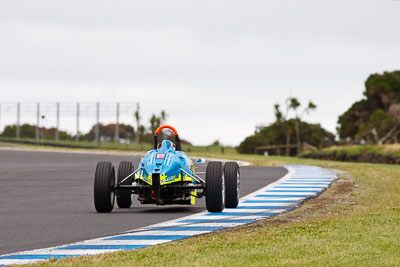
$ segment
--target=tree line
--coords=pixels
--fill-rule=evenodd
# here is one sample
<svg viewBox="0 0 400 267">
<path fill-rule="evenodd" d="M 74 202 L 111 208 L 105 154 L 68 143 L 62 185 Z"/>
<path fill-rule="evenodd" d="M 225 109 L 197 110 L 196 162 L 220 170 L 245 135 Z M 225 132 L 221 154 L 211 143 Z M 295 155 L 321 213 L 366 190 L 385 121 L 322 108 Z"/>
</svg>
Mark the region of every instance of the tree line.
<svg viewBox="0 0 400 267">
<path fill-rule="evenodd" d="M 324 129 L 318 124 L 311 124 L 303 121 L 302 118 L 310 112 L 316 109 L 318 107 L 310 100 L 307 105 L 303 106 L 297 98 L 293 97 L 289 97 L 285 102 L 282 110 L 280 103 L 274 105 L 275 122 L 265 127 L 259 127 L 254 134 L 246 138 L 238 147 L 238 151 L 241 153 L 261 153 L 265 150 L 257 149 L 268 145 L 272 146 L 281 145 L 284 147 L 284 155 L 288 156 L 297 154 L 305 144 L 319 148 L 328 146 L 333 144 L 335 136 L 331 133 Z M 275 149 L 271 151 L 271 153 L 278 154 Z M 295 149 L 294 147 L 290 145 L 295 145 Z"/>
<path fill-rule="evenodd" d="M 335 135 L 322 128 L 319 124 L 310 124 L 302 121 L 303 116 L 316 109 L 316 105 L 310 101 L 308 105 L 302 106 L 298 99 L 293 97 L 288 98 L 283 108 L 278 104 L 274 105 L 275 122 L 265 127 L 257 129 L 255 133 L 244 140 L 238 147 L 238 151 L 242 153 L 261 153 L 256 148 L 268 145 L 274 145 L 278 144 L 286 146 L 286 155 L 295 154 L 301 144 L 307 143 L 319 148 L 330 146 L 339 142 L 341 144 L 383 144 L 398 143 L 400 138 L 400 71 L 371 74 L 366 80 L 365 85 L 364 97 L 360 100 L 356 102 L 345 112 L 338 117 L 337 135 L 340 139 L 335 142 Z M 290 150 L 290 146 L 296 144 L 297 148 L 294 152 Z"/>
<path fill-rule="evenodd" d="M 119 124 L 118 129 L 119 139 L 123 142 L 151 143 L 153 140 L 153 132 L 166 121 L 168 116 L 166 112 L 163 110 L 158 114 L 153 113 L 149 120 L 149 125 L 147 128 L 143 123 L 142 116 L 139 103 L 137 106 L 133 115 L 136 123 L 136 130 L 132 125 L 124 124 Z M 74 140 L 91 141 L 95 141 L 96 125 L 93 125 L 87 133 L 79 134 L 79 136 L 71 134 L 65 131 L 59 131 L 59 140 L 70 141 Z M 116 124 L 112 123 L 108 124 L 99 123 L 99 133 L 101 141 L 106 142 L 114 141 L 115 137 L 115 130 Z M 20 126 L 20 138 L 36 138 L 36 125 L 24 124 Z M 56 128 L 52 127 L 53 128 L 40 127 L 39 129 L 40 139 L 54 140 L 56 135 Z M 7 138 L 15 138 L 17 129 L 16 125 L 7 125 L 0 136 Z M 186 140 L 184 143 L 188 143 Z"/>
</svg>

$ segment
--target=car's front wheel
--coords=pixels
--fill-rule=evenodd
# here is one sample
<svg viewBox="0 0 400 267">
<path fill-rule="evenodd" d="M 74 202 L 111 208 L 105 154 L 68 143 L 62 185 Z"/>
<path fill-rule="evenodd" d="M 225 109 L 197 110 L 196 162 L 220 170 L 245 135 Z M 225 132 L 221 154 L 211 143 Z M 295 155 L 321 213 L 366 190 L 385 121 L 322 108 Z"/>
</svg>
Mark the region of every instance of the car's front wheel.
<svg viewBox="0 0 400 267">
<path fill-rule="evenodd" d="M 221 162 L 209 162 L 207 166 L 206 173 L 206 207 L 209 212 L 221 212 L 224 208 L 224 197 L 225 199 L 224 188 L 223 166 Z"/>
<path fill-rule="evenodd" d="M 114 206 L 115 195 L 114 191 L 115 181 L 115 173 L 114 168 L 110 162 L 99 162 L 96 167 L 94 183 L 94 200 L 95 208 L 98 212 L 102 213 L 111 212 Z"/>
</svg>

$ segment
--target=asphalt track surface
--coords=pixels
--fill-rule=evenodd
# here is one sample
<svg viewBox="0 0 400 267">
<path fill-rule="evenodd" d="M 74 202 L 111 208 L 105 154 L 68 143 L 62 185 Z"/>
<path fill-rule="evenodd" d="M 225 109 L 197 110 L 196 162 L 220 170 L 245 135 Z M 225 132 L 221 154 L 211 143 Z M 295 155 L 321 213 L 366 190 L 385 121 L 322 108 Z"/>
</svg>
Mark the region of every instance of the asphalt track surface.
<svg viewBox="0 0 400 267">
<path fill-rule="evenodd" d="M 140 205 L 135 199 L 131 209 L 120 209 L 116 206 L 111 214 L 100 214 L 95 211 L 93 201 L 93 184 L 95 167 L 98 161 L 111 161 L 117 167 L 119 162 L 123 160 L 131 160 L 137 166 L 141 156 L 51 152 L 31 151 L 0 150 L 0 255 L 4 254 L 65 244 L 103 236 L 111 235 L 138 228 L 185 216 L 205 210 L 204 198 L 196 200 L 196 206 L 168 206 Z M 286 169 L 279 167 L 241 167 L 241 197 L 253 192 L 279 179 L 287 173 Z M 198 171 L 204 171 L 206 167 L 201 167 Z"/>
</svg>

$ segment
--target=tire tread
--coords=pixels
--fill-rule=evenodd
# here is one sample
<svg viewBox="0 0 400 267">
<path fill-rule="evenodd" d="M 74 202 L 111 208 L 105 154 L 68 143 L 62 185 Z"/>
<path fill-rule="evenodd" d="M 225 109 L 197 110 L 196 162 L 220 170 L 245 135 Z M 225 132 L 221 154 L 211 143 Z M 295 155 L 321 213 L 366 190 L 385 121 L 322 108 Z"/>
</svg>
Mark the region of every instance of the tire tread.
<svg viewBox="0 0 400 267">
<path fill-rule="evenodd" d="M 224 166 L 225 189 L 225 207 L 228 208 L 236 208 L 238 205 L 239 201 L 237 183 L 237 179 L 238 179 L 237 175 L 238 171 L 240 171 L 239 165 L 235 162 L 227 162 Z"/>
<path fill-rule="evenodd" d="M 101 213 L 107 212 L 111 212 L 113 208 L 113 203 L 111 200 L 111 188 L 110 186 L 113 178 L 113 168 L 111 162 L 99 162 L 96 167 L 94 185 L 94 202 L 96 210 Z"/>
<path fill-rule="evenodd" d="M 223 189 L 222 187 L 223 185 L 222 181 L 223 177 L 223 166 L 221 162 L 213 161 L 208 163 L 206 171 L 206 207 L 209 212 L 221 212 L 224 208 L 223 193 L 222 195 Z"/>
</svg>

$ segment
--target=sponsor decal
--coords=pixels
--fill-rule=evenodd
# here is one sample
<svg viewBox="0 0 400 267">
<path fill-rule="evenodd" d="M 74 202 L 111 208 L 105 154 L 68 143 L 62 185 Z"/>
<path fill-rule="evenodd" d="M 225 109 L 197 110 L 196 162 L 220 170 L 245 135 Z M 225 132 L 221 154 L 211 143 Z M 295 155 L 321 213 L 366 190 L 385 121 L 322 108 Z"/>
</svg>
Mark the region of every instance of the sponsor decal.
<svg viewBox="0 0 400 267">
<path fill-rule="evenodd" d="M 159 153 L 156 155 L 156 159 L 165 159 L 165 154 L 163 153 Z"/>
</svg>

